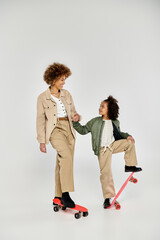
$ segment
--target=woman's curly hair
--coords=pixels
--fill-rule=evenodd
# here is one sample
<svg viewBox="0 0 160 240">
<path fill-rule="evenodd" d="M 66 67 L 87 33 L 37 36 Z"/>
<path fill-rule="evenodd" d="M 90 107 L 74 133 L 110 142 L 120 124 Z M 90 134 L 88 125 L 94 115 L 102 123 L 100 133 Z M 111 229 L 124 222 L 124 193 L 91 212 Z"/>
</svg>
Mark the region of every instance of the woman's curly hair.
<svg viewBox="0 0 160 240">
<path fill-rule="evenodd" d="M 71 71 L 66 65 L 55 62 L 55 63 L 52 64 L 48 66 L 48 67 L 45 71 L 43 77 L 45 82 L 50 85 L 52 84 L 62 76 L 65 75 L 66 78 L 70 76 L 72 74 Z"/>
<path fill-rule="evenodd" d="M 104 100 L 104 102 L 108 103 L 108 118 L 112 120 L 116 120 L 117 119 L 119 114 L 119 110 L 118 101 L 110 95 L 107 99 Z"/>
</svg>

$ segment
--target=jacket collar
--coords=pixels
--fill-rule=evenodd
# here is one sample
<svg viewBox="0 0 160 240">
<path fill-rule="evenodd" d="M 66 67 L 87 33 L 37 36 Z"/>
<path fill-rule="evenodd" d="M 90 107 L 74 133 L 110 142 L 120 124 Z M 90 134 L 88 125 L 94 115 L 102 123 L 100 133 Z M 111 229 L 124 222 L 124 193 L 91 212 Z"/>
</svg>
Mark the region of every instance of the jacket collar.
<svg viewBox="0 0 160 240">
<path fill-rule="evenodd" d="M 104 121 L 101 115 L 100 117 L 101 121 Z M 117 120 L 112 120 L 111 118 L 111 122 L 113 123 Z"/>
<path fill-rule="evenodd" d="M 48 89 L 46 91 L 46 99 L 52 99 L 50 91 L 50 87 L 48 87 Z M 65 96 L 64 95 L 64 91 L 62 90 L 64 89 L 60 90 L 61 94 L 61 97 Z"/>
<path fill-rule="evenodd" d="M 98 117 L 102 120 L 100 121 L 104 121 L 102 117 L 103 116 Z M 111 119 L 112 123 L 113 122 L 115 121 Z"/>
</svg>

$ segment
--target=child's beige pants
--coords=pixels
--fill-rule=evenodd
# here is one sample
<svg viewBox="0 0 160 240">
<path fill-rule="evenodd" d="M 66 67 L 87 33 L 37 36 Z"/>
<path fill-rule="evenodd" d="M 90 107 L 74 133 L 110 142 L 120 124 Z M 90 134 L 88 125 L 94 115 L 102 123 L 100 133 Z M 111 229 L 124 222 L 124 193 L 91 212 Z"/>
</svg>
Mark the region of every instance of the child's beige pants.
<svg viewBox="0 0 160 240">
<path fill-rule="evenodd" d="M 56 126 L 53 130 L 50 137 L 50 142 L 53 148 L 57 151 L 57 155 L 55 171 L 55 196 L 60 197 L 61 197 L 63 192 L 73 192 L 74 190 L 73 168 L 74 149 L 75 147 L 75 139 L 71 131 L 69 121 L 67 120 L 60 120 L 58 119 Z"/>
<path fill-rule="evenodd" d="M 110 145 L 110 150 L 108 147 L 104 153 L 104 147 L 101 147 L 100 149 L 100 153 L 98 157 L 100 169 L 100 174 L 101 172 L 100 178 L 103 194 L 104 198 L 111 198 L 115 196 L 116 195 L 115 192 L 114 184 L 112 174 L 111 166 L 111 162 L 112 154 L 116 153 L 123 152 L 125 153 L 124 157 L 125 163 L 125 165 L 130 166 L 135 166 L 137 165 L 137 161 L 135 149 L 135 144 L 130 141 L 132 140 L 127 141 L 127 139 L 123 139 L 121 140 L 115 141 L 111 144 Z"/>
</svg>

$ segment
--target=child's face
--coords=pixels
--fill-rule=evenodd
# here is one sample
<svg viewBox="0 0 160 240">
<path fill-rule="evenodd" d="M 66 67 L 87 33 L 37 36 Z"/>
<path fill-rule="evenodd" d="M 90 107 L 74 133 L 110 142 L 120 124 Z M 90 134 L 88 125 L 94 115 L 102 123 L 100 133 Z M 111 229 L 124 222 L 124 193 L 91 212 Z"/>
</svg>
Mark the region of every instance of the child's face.
<svg viewBox="0 0 160 240">
<path fill-rule="evenodd" d="M 104 102 L 101 102 L 99 109 L 99 114 L 105 116 L 103 115 L 107 116 L 108 112 L 108 103 L 103 101 Z"/>
</svg>

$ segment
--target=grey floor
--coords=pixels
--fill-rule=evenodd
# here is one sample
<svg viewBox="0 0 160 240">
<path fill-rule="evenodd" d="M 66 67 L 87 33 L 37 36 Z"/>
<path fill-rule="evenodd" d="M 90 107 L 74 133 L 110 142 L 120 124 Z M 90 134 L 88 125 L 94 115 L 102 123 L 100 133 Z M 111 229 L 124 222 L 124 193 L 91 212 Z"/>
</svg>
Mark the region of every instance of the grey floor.
<svg viewBox="0 0 160 240">
<path fill-rule="evenodd" d="M 74 219 L 74 212 L 70 210 L 55 212 L 53 211 L 52 200 L 54 193 L 54 174 L 47 175 L 47 167 L 40 173 L 38 169 L 33 172 L 31 171 L 25 174 L 23 172 L 20 174 L 14 169 L 13 173 L 5 174 L 6 179 L 8 183 L 3 182 L 0 189 L 4 192 L 1 195 L 1 210 L 0 218 L 1 222 L 0 233 L 0 239 L 5 240 L 17 240 L 21 239 L 25 240 L 40 239 L 38 240 L 48 239 L 91 239 L 122 239 L 124 240 L 131 239 L 159 240 L 160 236 L 159 221 L 160 223 L 159 188 L 159 174 L 158 169 L 155 169 L 154 176 L 149 170 L 143 169 L 143 173 L 136 173 L 135 175 L 138 179 L 138 184 L 129 183 L 119 198 L 121 205 L 121 210 L 116 210 L 113 208 L 109 210 L 104 210 L 102 206 L 103 200 L 99 178 L 99 173 L 95 167 L 92 168 L 92 174 L 88 176 L 88 170 L 75 168 L 75 192 L 70 194 L 76 203 L 88 207 L 89 213 L 87 218 Z M 129 174 L 117 169 L 115 162 L 113 165 L 113 175 L 117 192 Z M 10 177 L 10 182 L 7 180 Z"/>
</svg>

